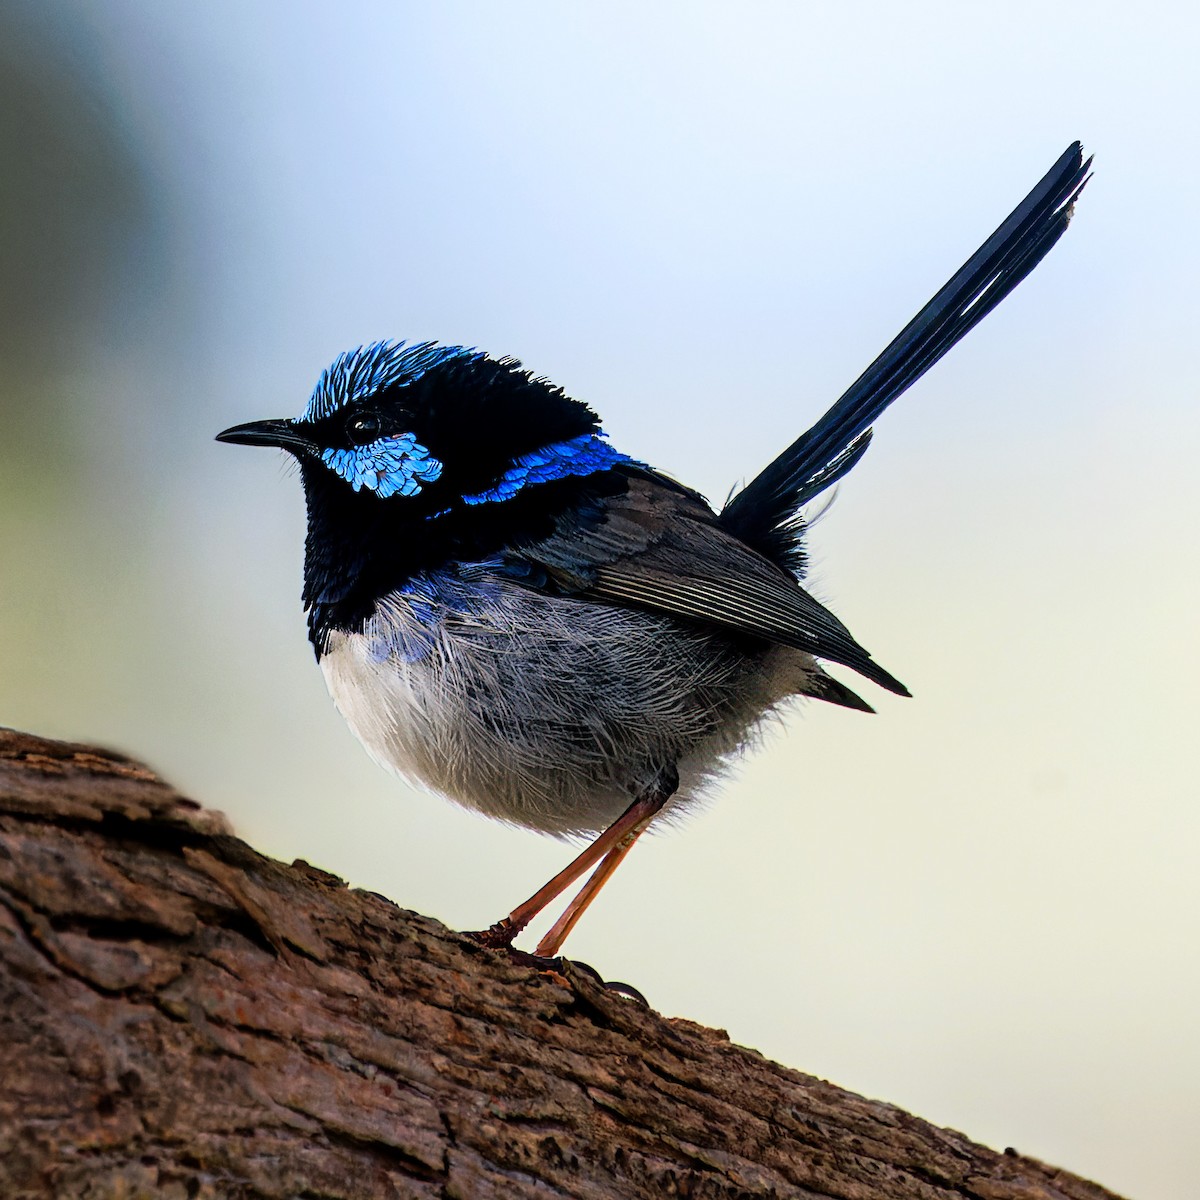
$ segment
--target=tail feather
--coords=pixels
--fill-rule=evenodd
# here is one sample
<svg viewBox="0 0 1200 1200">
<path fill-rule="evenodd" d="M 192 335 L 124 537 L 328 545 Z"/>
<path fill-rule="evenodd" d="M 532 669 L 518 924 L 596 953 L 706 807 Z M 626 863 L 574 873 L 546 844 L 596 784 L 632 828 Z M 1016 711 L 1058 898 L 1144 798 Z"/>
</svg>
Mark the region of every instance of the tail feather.
<svg viewBox="0 0 1200 1200">
<path fill-rule="evenodd" d="M 874 708 L 843 683 L 819 670 L 810 677 L 806 691 L 802 694 L 850 709 L 874 714 Z"/>
<path fill-rule="evenodd" d="M 990 237 L 819 420 L 728 502 L 719 517 L 724 528 L 774 561 L 794 569 L 803 567 L 803 552 L 797 536 L 804 526 L 796 518 L 798 509 L 850 470 L 866 451 L 872 424 L 885 408 L 917 380 L 1011 292 L 1031 272 L 1062 235 L 1072 215 L 1072 207 L 1089 177 L 1091 158 L 1084 161 L 1080 142 L 1069 147 L 1049 172 Z"/>
</svg>

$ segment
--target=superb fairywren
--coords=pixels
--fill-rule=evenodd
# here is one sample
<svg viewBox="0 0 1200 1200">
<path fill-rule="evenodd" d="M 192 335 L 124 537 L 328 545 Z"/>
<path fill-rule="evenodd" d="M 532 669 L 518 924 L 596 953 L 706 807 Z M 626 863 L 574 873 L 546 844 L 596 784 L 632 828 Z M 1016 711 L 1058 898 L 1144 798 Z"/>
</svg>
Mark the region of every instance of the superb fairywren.
<svg viewBox="0 0 1200 1200">
<path fill-rule="evenodd" d="M 866 452 L 875 418 L 1025 278 L 1064 232 L 1089 169 L 1076 142 L 999 228 L 819 421 L 716 513 L 701 496 L 609 444 L 592 409 L 510 359 L 440 344 L 377 343 L 342 355 L 325 371 L 301 417 L 239 425 L 217 435 L 224 442 L 282 447 L 298 459 L 309 509 L 303 596 L 312 643 L 335 703 L 374 759 L 469 807 L 508 822 L 559 835 L 602 832 L 561 874 L 480 937 L 490 945 L 507 945 L 538 912 L 594 866 L 593 874 L 537 948 L 551 956 L 638 836 L 664 807 L 683 808 L 714 780 L 767 713 L 802 695 L 867 712 L 871 707 L 820 665 L 837 663 L 902 696 L 907 689 L 869 656 L 837 618 L 805 591 L 804 505 L 847 473 Z"/>
</svg>

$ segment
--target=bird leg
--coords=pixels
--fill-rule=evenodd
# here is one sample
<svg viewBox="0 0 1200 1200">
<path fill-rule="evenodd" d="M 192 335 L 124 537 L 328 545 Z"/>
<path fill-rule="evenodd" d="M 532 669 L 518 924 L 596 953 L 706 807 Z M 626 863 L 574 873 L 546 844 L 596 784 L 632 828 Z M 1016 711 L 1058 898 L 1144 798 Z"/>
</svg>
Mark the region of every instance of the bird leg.
<svg viewBox="0 0 1200 1200">
<path fill-rule="evenodd" d="M 606 855 L 555 923 L 538 944 L 534 953 L 541 957 L 554 957 L 570 932 L 649 823 L 658 808 L 642 818 Z"/>
<path fill-rule="evenodd" d="M 485 945 L 494 948 L 508 947 L 533 918 L 595 865 L 600 864 L 559 919 L 538 945 L 536 954 L 547 957 L 555 955 L 566 937 L 640 835 L 674 792 L 678 784 L 678 774 L 673 768 L 662 773 L 654 785 L 636 798 L 619 818 L 605 830 L 565 868 L 527 900 L 490 928 L 472 936 Z"/>
</svg>

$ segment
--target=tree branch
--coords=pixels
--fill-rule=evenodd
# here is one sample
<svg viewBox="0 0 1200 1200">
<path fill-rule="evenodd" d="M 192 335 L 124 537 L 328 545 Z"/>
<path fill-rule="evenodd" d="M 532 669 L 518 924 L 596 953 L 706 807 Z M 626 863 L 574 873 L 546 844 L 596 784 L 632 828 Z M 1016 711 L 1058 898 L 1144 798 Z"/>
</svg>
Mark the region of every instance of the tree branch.
<svg viewBox="0 0 1200 1200">
<path fill-rule="evenodd" d="M 1113 1200 L 1110 1192 L 1010 1151 L 1001 1155 L 883 1104 L 771 1063 L 713 1030 L 661 1016 L 607 989 L 586 969 L 562 959 L 552 968 L 488 949 L 301 862 L 288 866 L 266 859 L 230 834 L 222 818 L 183 798 L 146 768 L 111 752 L 0 730 L 0 1193 L 5 1197 L 446 1197 L 587 1200 L 604 1197 L 894 1197 L 898 1200 Z"/>
</svg>

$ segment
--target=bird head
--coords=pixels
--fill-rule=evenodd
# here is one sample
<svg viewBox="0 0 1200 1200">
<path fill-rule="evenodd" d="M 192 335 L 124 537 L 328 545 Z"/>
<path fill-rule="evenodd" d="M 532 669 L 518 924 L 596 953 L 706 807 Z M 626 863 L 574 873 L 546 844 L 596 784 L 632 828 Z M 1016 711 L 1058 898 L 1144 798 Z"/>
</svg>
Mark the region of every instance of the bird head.
<svg viewBox="0 0 1200 1200">
<path fill-rule="evenodd" d="M 594 412 L 510 358 L 497 359 L 465 347 L 381 342 L 344 353 L 321 375 L 304 412 L 297 418 L 265 420 L 234 426 L 217 435 L 222 442 L 283 448 L 299 461 L 308 507 L 304 593 L 311 639 L 320 656 L 332 628 L 353 629 L 370 616 L 380 598 L 404 586 L 415 574 L 452 561 L 473 561 L 493 555 L 517 540 L 549 536 L 556 518 L 582 493 L 622 488 L 613 468 L 632 461 L 609 444 Z"/>
<path fill-rule="evenodd" d="M 354 504 L 407 506 L 409 517 L 430 518 L 458 506 L 506 500 L 528 485 L 588 473 L 624 459 L 603 440 L 596 414 L 544 379 L 533 377 L 515 358 L 494 359 L 479 351 L 458 346 L 380 342 L 341 354 L 322 374 L 303 414 L 296 418 L 257 421 L 229 428 L 216 436 L 220 442 L 281 447 L 300 461 L 306 489 Z"/>
</svg>

